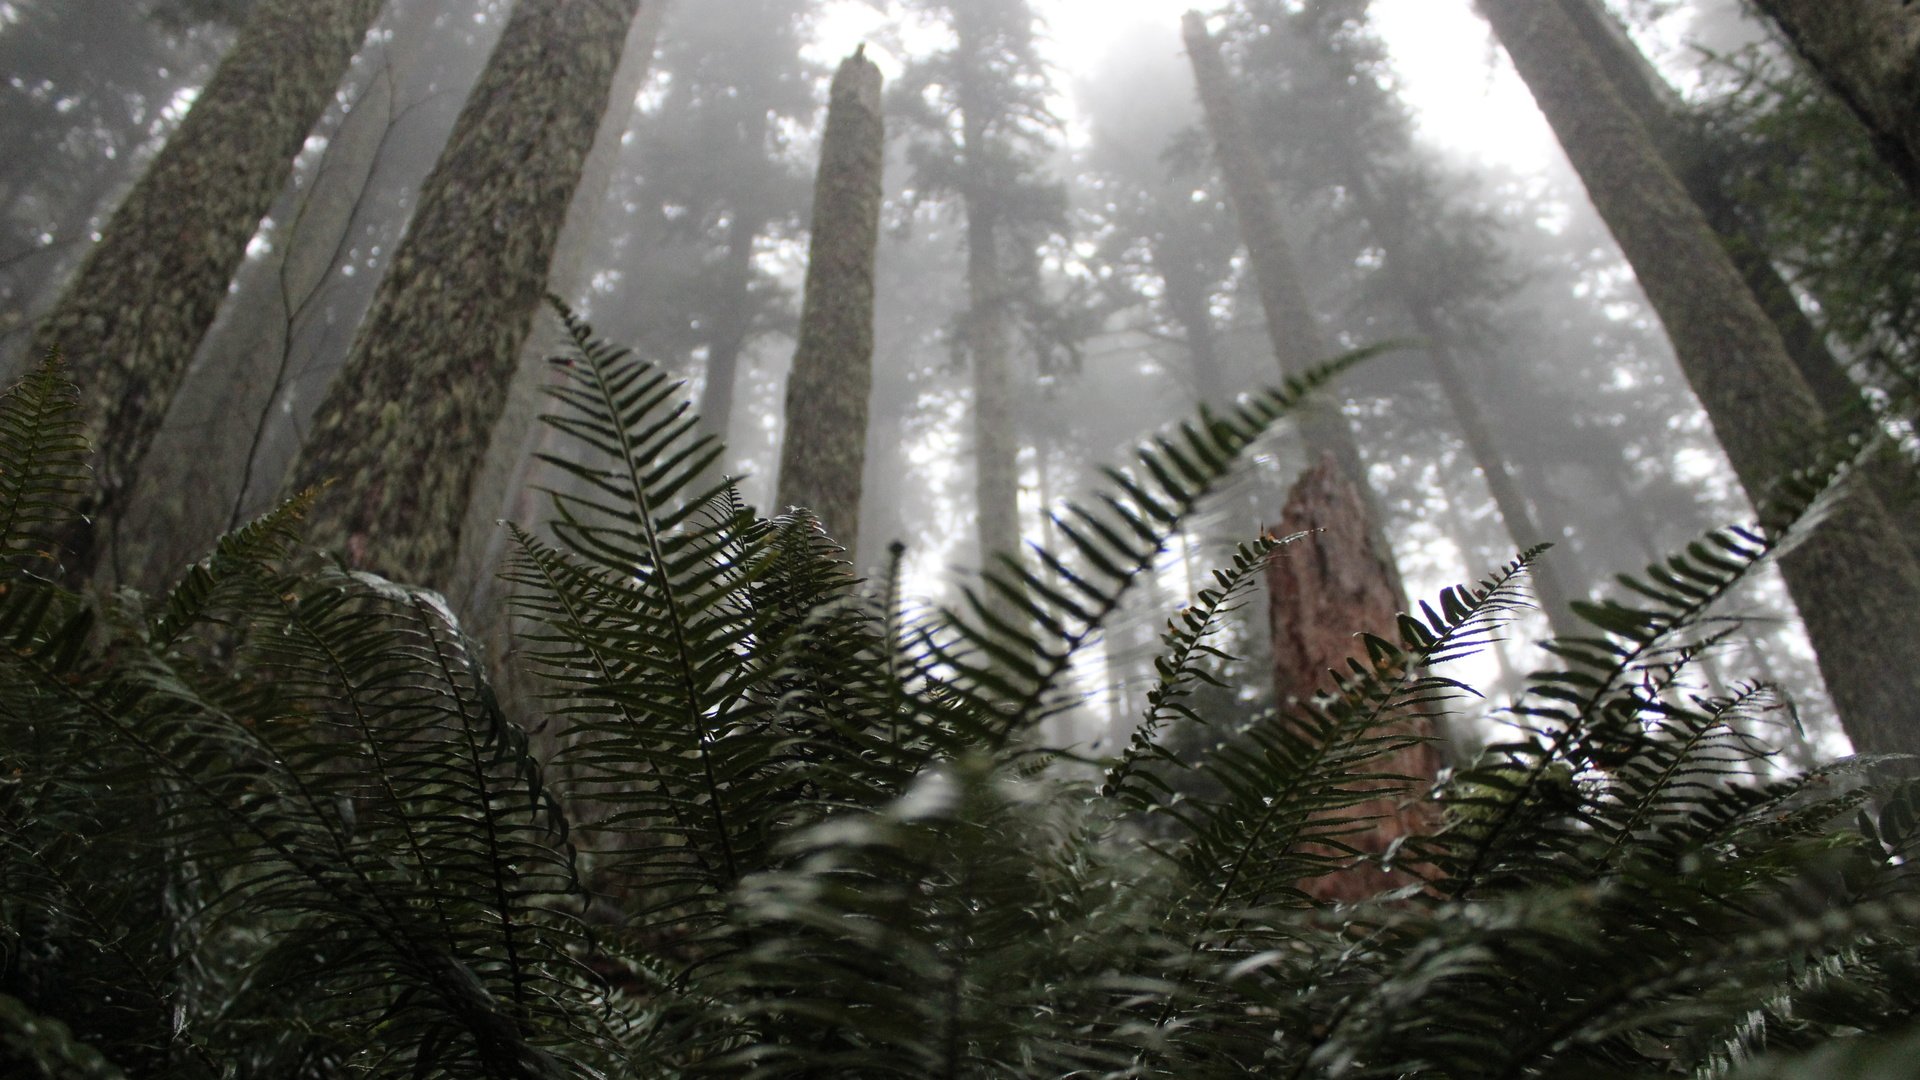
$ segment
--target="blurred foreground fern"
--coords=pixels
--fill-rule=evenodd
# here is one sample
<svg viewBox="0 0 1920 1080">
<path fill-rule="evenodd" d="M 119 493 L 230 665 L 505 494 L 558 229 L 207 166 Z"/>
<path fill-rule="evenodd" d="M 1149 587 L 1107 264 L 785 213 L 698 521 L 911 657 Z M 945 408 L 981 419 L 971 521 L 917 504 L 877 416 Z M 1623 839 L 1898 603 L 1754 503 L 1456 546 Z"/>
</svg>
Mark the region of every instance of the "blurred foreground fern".
<svg viewBox="0 0 1920 1080">
<path fill-rule="evenodd" d="M 0 1073 L 33 1077 L 1169 1077 L 1890 1076 L 1909 1063 L 1920 961 L 1911 855 L 1920 844 L 1920 794 L 1850 762 L 1775 780 L 1745 718 L 1767 706 L 1765 686 L 1695 694 L 1684 676 L 1716 632 L 1711 605 L 1807 528 L 1848 463 L 1796 478 L 1758 526 L 1719 531 L 1628 583 L 1635 602 L 1588 607 L 1594 635 L 1554 646 L 1565 669 L 1541 674 L 1505 721 L 1508 737 L 1436 786 L 1383 773 L 1409 711 L 1457 708 L 1472 692 L 1444 672 L 1516 611 L 1533 553 L 1405 618 L 1307 708 L 1209 732 L 1214 750 L 1192 759 L 1170 751 L 1220 653 L 1209 643 L 1282 539 L 1252 541 L 1171 623 L 1141 731 L 1117 759 L 1089 763 L 1039 745 L 1039 726 L 1074 701 L 1064 676 L 1185 516 L 1324 374 L 1188 423 L 1145 446 L 1096 503 L 1061 515 L 1062 551 L 1000 564 L 960 612 L 914 617 L 867 592 L 807 514 L 760 519 L 706 472 L 717 452 L 663 374 L 569 321 L 575 344 L 553 422 L 583 445 L 559 464 L 586 494 L 555 494 L 553 541 L 516 531 L 518 614 L 532 623 L 528 661 L 548 685 L 541 754 L 495 700 L 476 650 L 438 596 L 299 553 L 299 500 L 227 538 L 166 597 L 86 599 L 53 583 L 52 538 L 84 458 L 63 378 L 51 362 L 0 401 L 0 808 Z M 1420 883 L 1355 905 L 1321 905 L 1301 885 L 1366 859 L 1341 841 L 1384 784 L 1437 805 L 1438 827 L 1387 855 Z"/>
</svg>

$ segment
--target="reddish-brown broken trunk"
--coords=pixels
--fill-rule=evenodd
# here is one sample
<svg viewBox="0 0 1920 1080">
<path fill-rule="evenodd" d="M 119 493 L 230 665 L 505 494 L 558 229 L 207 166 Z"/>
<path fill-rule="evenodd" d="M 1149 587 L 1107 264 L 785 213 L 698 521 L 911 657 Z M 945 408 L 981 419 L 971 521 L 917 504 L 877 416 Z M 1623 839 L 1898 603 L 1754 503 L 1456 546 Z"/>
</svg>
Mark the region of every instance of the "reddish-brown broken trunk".
<svg viewBox="0 0 1920 1080">
<path fill-rule="evenodd" d="M 1375 548 L 1363 497 L 1327 454 L 1295 483 L 1275 532 L 1286 535 L 1308 531 L 1309 537 L 1279 549 L 1267 569 L 1275 689 L 1282 708 L 1333 687 L 1329 669 L 1346 669 L 1349 657 L 1366 661 L 1366 649 L 1355 632 L 1365 629 L 1382 631 L 1395 625 L 1401 601 L 1387 559 Z M 1431 717 L 1415 715 L 1378 734 L 1413 734 L 1425 740 L 1378 761 L 1375 771 L 1412 779 L 1356 781 L 1379 792 L 1378 796 L 1340 813 L 1355 824 L 1342 840 L 1362 857 L 1343 870 L 1301 883 L 1302 889 L 1319 901 L 1355 901 L 1420 880 L 1406 869 L 1383 870 L 1370 856 L 1381 856 L 1401 837 L 1430 832 L 1437 823 L 1432 802 L 1423 796 L 1428 783 L 1437 776 L 1443 762 Z"/>
</svg>

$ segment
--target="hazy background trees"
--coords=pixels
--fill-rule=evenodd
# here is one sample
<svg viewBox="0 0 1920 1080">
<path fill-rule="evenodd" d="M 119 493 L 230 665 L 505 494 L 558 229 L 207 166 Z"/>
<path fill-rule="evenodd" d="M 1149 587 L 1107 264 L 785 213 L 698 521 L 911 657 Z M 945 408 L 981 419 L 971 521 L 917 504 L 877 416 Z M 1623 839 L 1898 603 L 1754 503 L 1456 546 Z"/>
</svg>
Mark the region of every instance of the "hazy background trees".
<svg viewBox="0 0 1920 1080">
<path fill-rule="evenodd" d="M 1829 528 L 1748 604 L 1770 617 L 1734 631 L 1725 648 L 1795 691 L 1812 753 L 1844 748 L 1832 702 L 1855 739 L 1885 750 L 1916 739 L 1918 693 L 1881 674 L 1916 669 L 1914 447 L 1905 409 L 1920 386 L 1919 243 L 1894 56 L 1836 94 L 1820 76 L 1860 41 L 1822 35 L 1898 5 L 1763 4 L 1791 34 L 1725 0 L 1653 4 L 1588 0 L 1232 0 L 1200 13 L 1244 120 L 1228 148 L 1205 129 L 1173 2 L 1083 5 L 1031 0 L 705 0 L 700 4 L 598 0 L 541 23 L 542 0 L 13 1 L 2 5 L 0 328 L 14 365 L 34 342 L 62 345 L 102 399 L 103 490 L 132 484 L 94 580 L 154 587 L 215 535 L 297 484 L 331 478 L 367 511 L 317 533 L 351 558 L 425 577 L 485 621 L 496 604 L 497 519 L 545 513 L 528 488 L 562 481 L 535 461 L 547 289 L 687 380 L 750 499 L 775 500 L 829 72 L 860 43 L 886 79 L 889 116 L 867 417 L 834 444 L 865 447 L 858 525 L 827 522 L 859 571 L 875 570 L 898 539 L 908 593 L 948 602 L 990 553 L 1055 542 L 1044 513 L 1155 428 L 1275 378 L 1275 350 L 1294 368 L 1344 348 L 1407 341 L 1349 375 L 1321 411 L 1412 593 L 1468 577 L 1540 540 L 1556 544 L 1536 583 L 1548 612 L 1527 633 L 1578 632 L 1571 605 L 1600 583 L 1730 519 L 1826 431 L 1885 436 L 1870 475 Z M 1153 675 L 1145 663 L 1165 618 L 1237 541 L 1277 522 L 1306 448 L 1281 439 L 1180 538 L 1079 675 L 1088 702 L 1059 735 L 1089 743 L 1124 732 Z M 249 32 L 295 10 L 335 47 L 301 49 L 318 93 L 223 105 L 215 65 L 249 63 Z M 1245 216 L 1214 168 L 1224 148 L 1259 170 L 1305 300 L 1264 306 Z M 225 108 L 251 132 L 276 115 L 292 135 L 239 148 L 189 138 Z M 512 96 L 510 24 L 548 67 L 530 98 Z M 1261 663 L 1221 691 L 1251 710 L 1272 693 Z M 1230 647 L 1267 656 L 1265 611 L 1249 611 Z M 1489 681 L 1534 662 L 1520 639 L 1487 654 Z M 1630 239 L 1649 183 L 1661 191 L 1656 239 Z M 224 233 L 187 217 L 191 195 L 226 207 Z M 166 358 L 113 344 L 166 324 Z M 103 369 L 135 372 L 161 389 L 130 393 L 92 377 Z M 199 286 L 188 304 L 186 271 L 143 269 L 192 254 Z M 1541 124 L 1502 42 L 1556 123 Z M 217 158 L 170 182 L 169 157 Z M 529 201 L 475 202 L 501 190 L 541 193 Z"/>
</svg>

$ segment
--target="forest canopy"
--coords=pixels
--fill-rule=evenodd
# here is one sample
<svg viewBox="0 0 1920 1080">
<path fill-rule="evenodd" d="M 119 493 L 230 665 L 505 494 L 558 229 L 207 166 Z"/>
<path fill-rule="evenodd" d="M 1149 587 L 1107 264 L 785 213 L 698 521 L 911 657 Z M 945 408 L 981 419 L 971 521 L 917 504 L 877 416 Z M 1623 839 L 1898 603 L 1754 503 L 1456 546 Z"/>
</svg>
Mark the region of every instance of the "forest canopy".
<svg viewBox="0 0 1920 1080">
<path fill-rule="evenodd" d="M 1233 0 L 1216 5 L 998 0 L 14 0 L 0 4 L 0 184 L 0 638 L 0 1072 L 34 1077 L 1217 1076 L 1904 1076 L 1914 1040 L 1920 727 L 1920 197 L 1919 10 L 1880 0 Z"/>
</svg>

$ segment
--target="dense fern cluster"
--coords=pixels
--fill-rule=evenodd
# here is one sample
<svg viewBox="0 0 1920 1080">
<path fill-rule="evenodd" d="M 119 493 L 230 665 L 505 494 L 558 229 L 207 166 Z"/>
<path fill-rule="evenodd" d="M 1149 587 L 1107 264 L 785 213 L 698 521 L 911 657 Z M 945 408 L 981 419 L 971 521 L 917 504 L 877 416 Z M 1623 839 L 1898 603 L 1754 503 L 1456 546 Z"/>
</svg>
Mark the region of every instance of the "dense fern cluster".
<svg viewBox="0 0 1920 1080">
<path fill-rule="evenodd" d="M 1767 689 L 1690 690 L 1690 664 L 1714 639 L 1711 605 L 1802 531 L 1847 465 L 1797 479 L 1758 527 L 1720 531 L 1628 583 L 1635 601 L 1588 608 L 1594 636 L 1554 647 L 1565 669 L 1544 674 L 1504 720 L 1508 737 L 1431 789 L 1385 771 L 1413 713 L 1455 709 L 1473 699 L 1446 671 L 1517 610 L 1533 553 L 1405 618 L 1306 707 L 1173 739 L 1208 722 L 1193 691 L 1224 671 L 1216 639 L 1281 539 L 1251 541 L 1169 625 L 1145 722 L 1118 758 L 1091 761 L 1043 746 L 1040 725 L 1074 702 L 1066 674 L 1189 511 L 1310 385 L 1255 396 L 1147 444 L 1092 508 L 1063 514 L 1064 551 L 1005 561 L 959 613 L 908 617 L 890 588 L 868 591 L 804 513 L 767 521 L 707 477 L 715 453 L 663 374 L 575 326 L 559 424 L 583 449 L 561 461 L 589 494 L 556 495 L 553 542 L 516 531 L 518 616 L 534 627 L 527 660 L 550 688 L 539 718 L 505 716 L 474 646 L 436 595 L 300 554 L 298 501 L 229 537 L 164 597 L 84 597 L 58 586 L 46 548 L 83 462 L 67 386 L 51 364 L 0 404 L 0 671 L 0 1073 L 52 1077 L 1222 1077 L 1907 1076 L 1920 971 L 1910 857 L 1920 837 L 1915 789 L 1850 764 L 1774 779 L 1752 734 Z M 1416 883 L 1359 904 L 1322 905 L 1303 886 L 1366 858 L 1344 842 L 1383 788 L 1432 805 L 1434 828 L 1384 855 Z"/>
</svg>

